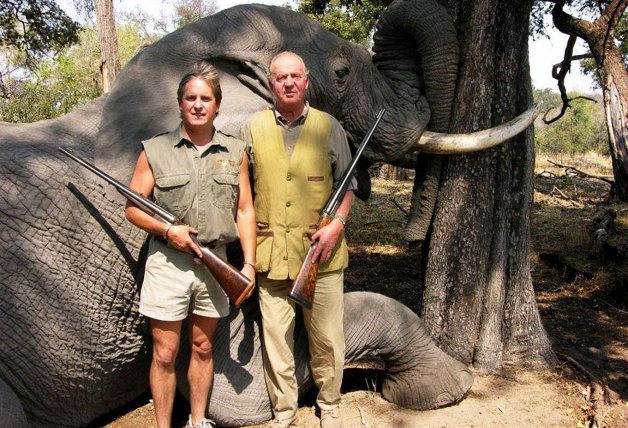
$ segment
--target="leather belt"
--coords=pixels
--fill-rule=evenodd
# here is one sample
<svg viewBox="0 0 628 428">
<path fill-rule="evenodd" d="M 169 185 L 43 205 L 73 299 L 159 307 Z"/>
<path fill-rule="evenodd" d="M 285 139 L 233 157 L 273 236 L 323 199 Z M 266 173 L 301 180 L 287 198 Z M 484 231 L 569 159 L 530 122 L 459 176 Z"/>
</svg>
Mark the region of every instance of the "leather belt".
<svg viewBox="0 0 628 428">
<path fill-rule="evenodd" d="M 169 245 L 167 239 L 160 235 L 153 235 L 153 239 L 165 245 Z M 200 242 L 202 246 L 206 247 L 210 249 L 214 249 L 218 246 L 213 242 Z"/>
</svg>

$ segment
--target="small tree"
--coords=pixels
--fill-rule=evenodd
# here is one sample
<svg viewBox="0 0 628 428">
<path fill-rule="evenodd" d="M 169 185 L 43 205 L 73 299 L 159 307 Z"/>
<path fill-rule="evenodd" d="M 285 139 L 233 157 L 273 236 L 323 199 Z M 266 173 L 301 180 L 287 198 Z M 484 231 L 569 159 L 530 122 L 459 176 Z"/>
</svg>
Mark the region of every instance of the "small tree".
<svg viewBox="0 0 628 428">
<path fill-rule="evenodd" d="M 315 20 L 340 37 L 353 42 L 366 46 L 370 44 L 373 30 L 376 22 L 380 14 L 393 0 L 300 0 L 298 10 Z"/>
<path fill-rule="evenodd" d="M 54 118 L 70 111 L 86 101 L 98 97 L 102 92 L 102 79 L 99 69 L 100 59 L 99 38 L 97 30 L 93 27 L 87 27 L 81 33 L 79 43 L 62 51 L 52 58 L 43 59 L 38 66 L 28 76 L 18 75 L 7 79 L 7 84 L 13 88 L 14 96 L 0 104 L 0 120 L 10 122 L 33 122 L 38 120 Z M 154 40 L 142 37 L 139 27 L 129 22 L 117 28 L 117 37 L 120 42 L 120 56 L 123 64 L 129 61 L 144 45 Z"/>
<path fill-rule="evenodd" d="M 121 69 L 118 48 L 118 44 L 112 0 L 94 0 L 94 5 L 96 13 L 99 34 L 101 57 L 100 67 L 103 83 L 103 92 L 108 92 Z"/>
<path fill-rule="evenodd" d="M 582 98 L 580 94 L 570 93 L 568 98 L 572 99 L 571 106 L 560 120 L 548 125 L 541 123 L 536 125 L 535 144 L 540 152 L 553 153 L 582 154 L 591 151 L 608 154 L 608 148 L 603 108 L 598 104 Z M 535 99 L 543 101 L 550 115 L 554 109 L 560 109 L 562 101 L 559 95 L 549 89 L 541 91 L 535 91 Z"/>
</svg>

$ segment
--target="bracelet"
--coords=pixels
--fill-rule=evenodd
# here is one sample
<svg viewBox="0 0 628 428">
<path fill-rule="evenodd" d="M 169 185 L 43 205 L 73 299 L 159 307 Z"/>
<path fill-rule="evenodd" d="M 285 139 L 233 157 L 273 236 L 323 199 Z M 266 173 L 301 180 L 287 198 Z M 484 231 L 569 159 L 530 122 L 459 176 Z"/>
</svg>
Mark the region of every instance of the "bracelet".
<svg viewBox="0 0 628 428">
<path fill-rule="evenodd" d="M 256 268 L 255 263 L 249 261 L 245 261 L 244 260 L 243 265 L 250 265 L 255 270 Z"/>
<path fill-rule="evenodd" d="M 167 236 L 169 231 L 172 226 L 172 224 L 168 225 L 163 234 L 164 239 L 168 240 L 168 236 Z"/>
<path fill-rule="evenodd" d="M 346 226 L 346 223 L 347 219 L 341 215 L 339 214 L 336 215 L 332 218 L 338 220 L 344 225 L 342 226 Z"/>
</svg>

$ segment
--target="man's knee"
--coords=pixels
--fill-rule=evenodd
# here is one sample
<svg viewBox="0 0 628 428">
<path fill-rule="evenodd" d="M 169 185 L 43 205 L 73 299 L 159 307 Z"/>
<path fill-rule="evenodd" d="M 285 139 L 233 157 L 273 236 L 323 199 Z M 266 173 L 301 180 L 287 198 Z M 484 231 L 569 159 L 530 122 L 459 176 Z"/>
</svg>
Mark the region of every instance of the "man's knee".
<svg viewBox="0 0 628 428">
<path fill-rule="evenodd" d="M 191 343 L 191 349 L 192 355 L 196 357 L 204 360 L 212 358 L 213 348 L 212 343 L 206 338 L 194 338 Z"/>
<path fill-rule="evenodd" d="M 153 362 L 158 365 L 162 367 L 174 367 L 178 351 L 178 344 L 155 344 L 153 348 Z"/>
</svg>

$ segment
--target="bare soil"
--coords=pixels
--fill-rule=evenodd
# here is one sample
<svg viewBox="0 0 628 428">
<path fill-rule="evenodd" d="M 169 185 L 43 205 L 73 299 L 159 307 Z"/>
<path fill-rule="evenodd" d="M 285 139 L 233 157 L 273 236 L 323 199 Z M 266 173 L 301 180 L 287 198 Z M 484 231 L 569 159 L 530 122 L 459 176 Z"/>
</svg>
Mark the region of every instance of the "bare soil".
<svg viewBox="0 0 628 428">
<path fill-rule="evenodd" d="M 616 211 L 617 217 L 608 242 L 620 253 L 628 248 L 628 203 L 608 203 L 609 186 L 604 181 L 579 176 L 568 170 L 544 165 L 538 168 L 532 229 L 532 273 L 540 313 L 559 360 L 558 366 L 542 371 L 507 370 L 499 375 L 483 375 L 476 372 L 475 382 L 467 398 L 457 405 L 433 411 L 414 411 L 401 408 L 382 399 L 379 389 L 380 374 L 377 370 L 346 369 L 343 391 L 342 418 L 345 427 L 628 427 L 628 347 L 628 260 L 600 260 L 590 256 L 593 214 L 598 206 L 605 205 Z M 402 229 L 409 204 L 411 183 L 374 180 L 372 198 L 367 203 L 356 201 L 347 230 L 352 264 L 346 274 L 346 289 L 374 291 L 393 297 L 417 312 L 420 304 L 415 282 L 418 272 L 416 260 L 418 249 L 407 248 L 402 239 Z M 155 426 L 148 394 L 126 408 L 93 425 L 114 428 Z M 299 411 L 299 427 L 318 427 L 319 423 L 311 396 L 304 398 Z M 187 419 L 187 403 L 179 396 L 176 402 L 174 427 L 182 427 Z M 608 164 L 603 164 L 601 172 L 596 170 L 590 174 L 609 176 Z"/>
</svg>

